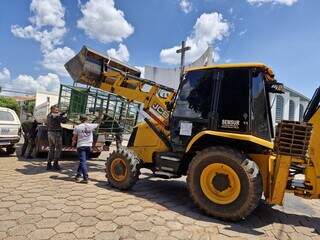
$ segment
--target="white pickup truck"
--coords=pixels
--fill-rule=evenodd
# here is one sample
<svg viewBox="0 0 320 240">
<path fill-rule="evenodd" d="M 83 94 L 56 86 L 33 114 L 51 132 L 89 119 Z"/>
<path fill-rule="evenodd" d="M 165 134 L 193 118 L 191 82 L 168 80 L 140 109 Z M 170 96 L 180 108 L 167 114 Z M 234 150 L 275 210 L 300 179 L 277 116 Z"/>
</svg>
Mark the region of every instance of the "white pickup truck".
<svg viewBox="0 0 320 240">
<path fill-rule="evenodd" d="M 2 107 L 0 107 L 0 148 L 5 148 L 7 154 L 13 154 L 15 151 L 15 144 L 19 142 L 20 141 L 21 133 L 21 124 L 16 112 L 8 108 Z"/>
</svg>

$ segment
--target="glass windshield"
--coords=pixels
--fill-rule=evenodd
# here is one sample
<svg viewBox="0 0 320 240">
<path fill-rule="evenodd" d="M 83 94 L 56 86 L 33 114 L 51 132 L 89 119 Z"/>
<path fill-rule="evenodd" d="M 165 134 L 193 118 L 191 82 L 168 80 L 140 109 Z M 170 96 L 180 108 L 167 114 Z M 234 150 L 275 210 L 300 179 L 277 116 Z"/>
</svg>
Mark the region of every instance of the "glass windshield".
<svg viewBox="0 0 320 240">
<path fill-rule="evenodd" d="M 176 101 L 176 107 L 174 113 L 174 117 L 179 117 L 198 118 L 207 119 L 210 111 L 211 106 L 213 83 L 212 71 L 206 70 L 199 70 L 197 71 L 192 71 L 187 74 L 185 79 L 182 85 Z"/>
<path fill-rule="evenodd" d="M 259 137 L 263 138 L 267 140 L 271 140 L 270 115 L 269 116 L 270 111 L 269 102 L 268 100 L 269 94 L 266 94 L 264 76 L 263 72 L 256 70 L 252 70 L 252 103 L 251 107 L 252 123 L 252 134 Z"/>
</svg>

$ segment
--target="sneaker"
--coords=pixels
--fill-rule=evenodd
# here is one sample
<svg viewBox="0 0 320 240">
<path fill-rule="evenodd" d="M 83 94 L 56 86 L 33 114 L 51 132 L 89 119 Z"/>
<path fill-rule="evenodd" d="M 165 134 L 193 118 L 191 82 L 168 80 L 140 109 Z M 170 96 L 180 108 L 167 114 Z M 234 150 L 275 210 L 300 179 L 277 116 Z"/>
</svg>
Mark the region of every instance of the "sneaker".
<svg viewBox="0 0 320 240">
<path fill-rule="evenodd" d="M 47 164 L 47 168 L 45 169 L 50 170 L 52 169 L 52 167 L 51 162 L 48 162 Z"/>
<path fill-rule="evenodd" d="M 53 168 L 55 171 L 61 171 L 61 166 L 60 168 L 59 164 L 54 163 Z"/>
<path fill-rule="evenodd" d="M 87 179 L 82 179 L 84 180 L 80 181 L 80 183 L 87 184 L 88 184 L 89 180 Z"/>
<path fill-rule="evenodd" d="M 76 175 L 75 180 L 75 182 L 79 183 L 81 181 L 80 178 L 82 176 Z"/>
</svg>

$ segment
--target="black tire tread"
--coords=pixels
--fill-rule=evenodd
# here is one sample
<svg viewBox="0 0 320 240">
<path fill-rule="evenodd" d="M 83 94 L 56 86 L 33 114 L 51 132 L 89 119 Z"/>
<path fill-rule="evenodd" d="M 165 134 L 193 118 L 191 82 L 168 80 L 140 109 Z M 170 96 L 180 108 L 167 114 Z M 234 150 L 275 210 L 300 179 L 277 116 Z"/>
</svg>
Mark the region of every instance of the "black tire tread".
<svg viewBox="0 0 320 240">
<path fill-rule="evenodd" d="M 122 147 L 112 152 L 108 158 L 105 165 L 106 165 L 106 176 L 108 179 L 108 181 L 111 186 L 121 190 L 128 190 L 132 188 L 135 184 L 139 178 L 140 172 L 140 167 L 139 169 L 140 161 L 136 155 L 128 149 L 124 147 Z M 127 164 L 128 170 L 128 176 L 126 180 L 122 182 L 118 182 L 113 179 L 111 174 L 109 170 L 111 165 L 111 161 L 116 158 L 120 158 L 124 159 Z"/>
<path fill-rule="evenodd" d="M 211 212 L 204 208 L 198 200 L 196 196 L 195 189 L 192 188 L 191 182 L 194 181 L 192 174 L 191 174 L 196 165 L 198 165 L 202 158 L 204 156 L 213 152 L 222 154 L 231 155 L 235 156 L 239 161 L 240 166 L 247 159 L 244 154 L 235 149 L 229 147 L 219 146 L 212 146 L 214 147 L 209 147 L 197 153 L 189 165 L 188 170 L 187 179 L 187 183 L 191 197 L 196 205 L 208 215 L 220 218 L 221 220 L 237 221 L 242 219 L 249 215 L 258 205 L 260 201 L 263 189 L 262 188 L 262 181 L 261 176 L 259 172 L 258 166 L 251 160 L 249 161 L 253 162 L 251 169 L 247 170 L 246 172 L 249 176 L 252 191 L 249 191 L 249 198 L 244 205 L 240 206 L 239 210 L 235 212 L 225 212 L 222 214 L 216 215 L 215 213 Z M 251 177 L 251 173 L 258 171 L 255 177 Z"/>
</svg>

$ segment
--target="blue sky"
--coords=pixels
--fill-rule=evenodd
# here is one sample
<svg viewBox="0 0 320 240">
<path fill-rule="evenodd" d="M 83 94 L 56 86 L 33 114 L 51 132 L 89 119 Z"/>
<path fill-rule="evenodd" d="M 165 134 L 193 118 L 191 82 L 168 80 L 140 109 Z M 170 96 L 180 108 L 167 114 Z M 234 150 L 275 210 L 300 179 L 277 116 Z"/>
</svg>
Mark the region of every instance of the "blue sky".
<svg viewBox="0 0 320 240">
<path fill-rule="evenodd" d="M 320 81 L 316 70 L 320 67 L 320 1 L 313 0 L 160 0 L 58 0 L 2 0 L 0 4 L 0 83 L 3 87 L 31 92 L 37 89 L 53 91 L 57 89 L 60 83 L 72 83 L 63 68 L 63 64 L 85 45 L 118 58 L 135 66 L 153 65 L 157 66 L 174 67 L 180 57 L 173 54 L 175 47 L 185 38 L 192 48 L 187 58 L 188 62 L 194 60 L 208 44 L 215 49 L 215 59 L 219 62 L 263 62 L 272 67 L 278 80 L 290 87 L 310 97 Z"/>
</svg>

